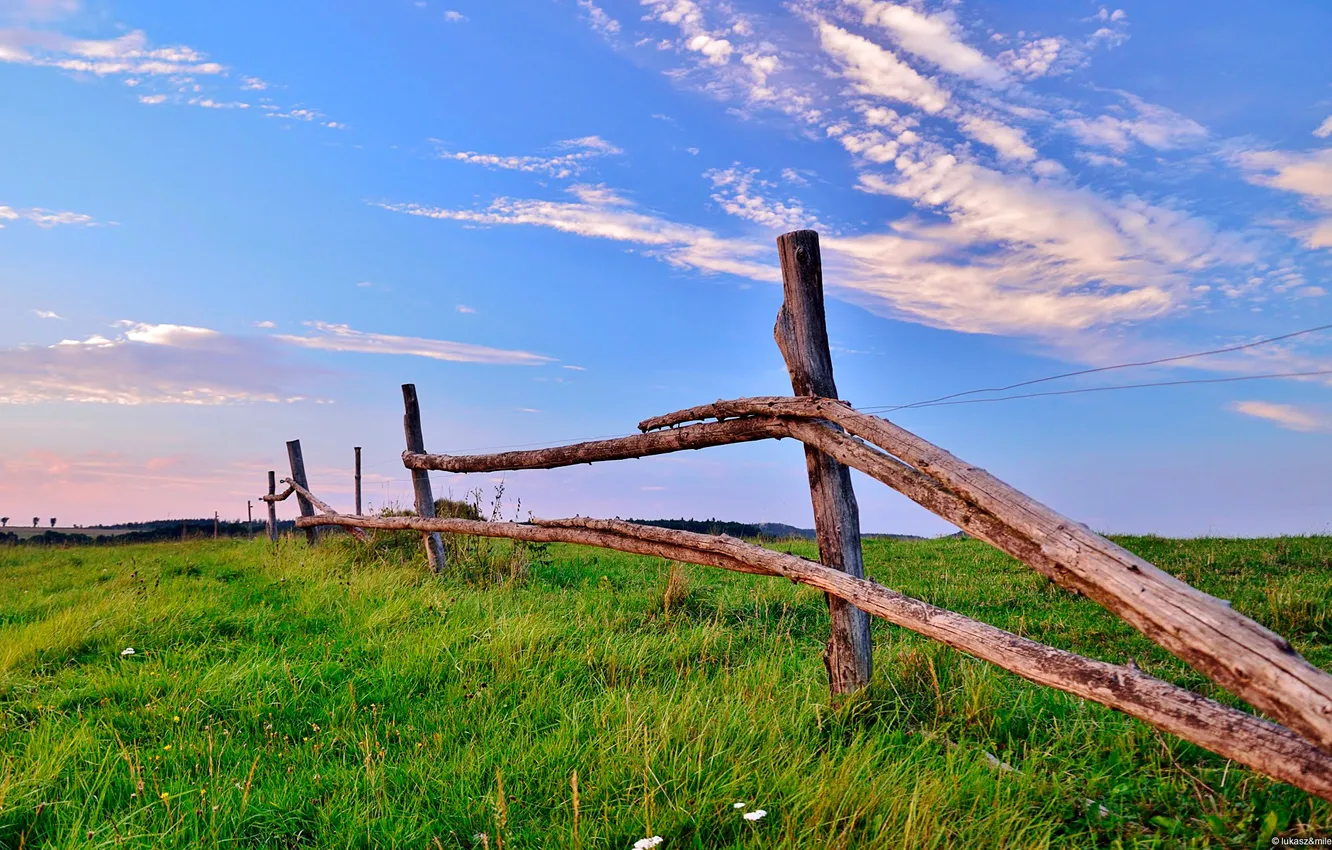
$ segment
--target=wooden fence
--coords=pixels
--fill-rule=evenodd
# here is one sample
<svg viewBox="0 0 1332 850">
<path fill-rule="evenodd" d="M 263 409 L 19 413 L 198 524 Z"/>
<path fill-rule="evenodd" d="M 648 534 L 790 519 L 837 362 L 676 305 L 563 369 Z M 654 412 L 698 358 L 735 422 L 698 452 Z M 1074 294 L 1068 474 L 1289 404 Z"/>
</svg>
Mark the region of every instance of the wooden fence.
<svg viewBox="0 0 1332 850">
<path fill-rule="evenodd" d="M 275 493 L 274 473 L 269 473 L 270 534 L 274 534 L 275 502 L 296 494 L 302 515 L 296 522 L 313 542 L 320 526 L 340 526 L 365 539 L 365 528 L 421 531 L 429 563 L 438 572 L 447 564 L 441 533 L 582 544 L 796 581 L 826 592 L 832 632 L 823 656 L 834 697 L 863 688 L 871 678 L 870 614 L 1002 667 L 1024 678 L 1110 707 L 1332 802 L 1332 676 L 1304 660 L 1284 638 L 1043 504 L 885 419 L 858 412 L 837 398 L 826 330 L 818 237 L 814 231 L 795 231 L 777 239 L 785 291 L 774 334 L 792 380 L 793 396 L 724 400 L 644 420 L 637 435 L 536 450 L 456 457 L 426 453 L 415 386 L 404 385 L 404 466 L 412 472 L 416 517 L 363 517 L 341 514 L 310 494 L 298 442 L 288 443 L 291 474 L 286 492 Z M 783 437 L 803 442 L 820 558 L 815 562 L 725 537 L 586 518 L 499 522 L 436 518 L 428 471 L 464 473 L 553 468 Z M 1011 555 L 1063 587 L 1077 590 L 1272 719 L 1250 715 L 1125 666 L 1090 659 L 1033 641 L 895 592 L 864 577 L 857 506 L 848 469 L 855 468 L 894 489 L 971 535 Z"/>
</svg>

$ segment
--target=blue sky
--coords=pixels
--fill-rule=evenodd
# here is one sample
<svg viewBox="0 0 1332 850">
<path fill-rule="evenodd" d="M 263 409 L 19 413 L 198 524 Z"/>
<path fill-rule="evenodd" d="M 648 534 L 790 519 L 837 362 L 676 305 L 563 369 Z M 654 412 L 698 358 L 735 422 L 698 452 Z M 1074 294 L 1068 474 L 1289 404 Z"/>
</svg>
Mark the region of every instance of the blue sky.
<svg viewBox="0 0 1332 850">
<path fill-rule="evenodd" d="M 367 500 L 406 503 L 399 384 L 417 383 L 429 450 L 460 451 L 630 433 L 640 418 L 719 398 L 790 392 L 771 328 L 780 301 L 775 235 L 806 226 L 822 232 L 833 356 L 841 395 L 860 407 L 892 405 L 1084 368 L 1230 346 L 1327 322 L 1332 245 L 1332 11 L 1323 3 L 1246 4 L 952 3 L 798 0 L 784 4 L 711 0 L 485 0 L 190 4 L 101 0 L 0 0 L 0 84 L 7 119 L 0 143 L 0 513 L 86 524 L 168 516 L 239 515 L 285 461 L 284 440 L 301 438 L 316 493 L 350 505 L 352 445 L 365 447 Z M 1329 527 L 1332 413 L 1326 377 L 1144 389 L 899 411 L 891 418 L 1100 530 L 1186 535 L 1324 532 Z M 537 515 L 690 516 L 811 524 L 800 448 L 786 441 L 574 469 L 506 475 L 507 490 Z M 1324 332 L 1227 355 L 1061 381 L 1043 390 L 1332 369 L 1332 338 Z M 879 485 L 857 477 L 866 530 L 943 533 L 952 529 Z M 499 477 L 439 475 L 436 491 L 460 495 Z"/>
</svg>

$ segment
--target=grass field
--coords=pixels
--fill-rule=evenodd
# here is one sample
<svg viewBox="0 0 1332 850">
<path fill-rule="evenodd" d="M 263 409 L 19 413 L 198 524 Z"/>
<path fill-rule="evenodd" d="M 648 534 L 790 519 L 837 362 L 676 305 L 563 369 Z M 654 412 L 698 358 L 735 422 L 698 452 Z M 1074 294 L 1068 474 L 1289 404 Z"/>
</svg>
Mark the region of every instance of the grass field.
<svg viewBox="0 0 1332 850">
<path fill-rule="evenodd" d="M 411 538 L 359 549 L 340 539 L 310 550 L 303 542 L 228 541 L 89 548 L 0 547 L 0 847 L 176 847 L 629 848 L 637 839 L 660 834 L 663 848 L 1267 846 L 1273 836 L 1332 835 L 1332 807 L 1107 710 L 1035 685 L 877 621 L 875 681 L 864 695 L 830 708 L 821 658 L 827 611 L 820 594 L 788 583 L 572 546 L 537 552 L 525 578 L 501 582 L 427 575 Z M 1203 680 L 1108 614 L 976 541 L 866 541 L 868 571 L 881 583 L 1060 647 L 1117 662 L 1131 657 L 1146 670 L 1226 700 Z M 1251 541 L 1127 538 L 1120 543 L 1286 635 L 1315 664 L 1332 669 L 1332 537 Z M 768 813 L 747 821 L 736 803 Z"/>
</svg>

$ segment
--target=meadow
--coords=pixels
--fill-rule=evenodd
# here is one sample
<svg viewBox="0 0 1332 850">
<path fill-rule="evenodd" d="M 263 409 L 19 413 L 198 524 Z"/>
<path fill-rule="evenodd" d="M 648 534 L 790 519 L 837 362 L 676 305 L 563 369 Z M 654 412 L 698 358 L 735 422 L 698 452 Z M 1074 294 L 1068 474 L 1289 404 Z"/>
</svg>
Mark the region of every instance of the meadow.
<svg viewBox="0 0 1332 850">
<path fill-rule="evenodd" d="M 508 542 L 455 542 L 454 565 L 446 576 L 430 575 L 413 536 L 380 534 L 370 547 L 336 536 L 311 549 L 302 539 L 201 541 L 93 547 L 0 546 L 0 848 L 169 847 L 631 848 L 638 840 L 661 835 L 661 848 L 894 847 L 1255 847 L 1285 837 L 1332 836 L 1332 806 L 1111 711 L 1041 687 L 880 621 L 874 623 L 875 677 L 869 690 L 830 706 L 821 655 L 828 619 L 822 594 L 787 582 L 572 546 L 508 550 Z M 975 540 L 865 541 L 867 571 L 880 583 L 1055 646 L 1141 668 L 1224 701 L 1234 701 L 1106 612 Z M 1332 537 L 1263 540 L 1116 538 L 1119 543 L 1282 633 L 1314 664 L 1332 669 Z M 769 544 L 812 557 L 811 542 Z"/>
</svg>

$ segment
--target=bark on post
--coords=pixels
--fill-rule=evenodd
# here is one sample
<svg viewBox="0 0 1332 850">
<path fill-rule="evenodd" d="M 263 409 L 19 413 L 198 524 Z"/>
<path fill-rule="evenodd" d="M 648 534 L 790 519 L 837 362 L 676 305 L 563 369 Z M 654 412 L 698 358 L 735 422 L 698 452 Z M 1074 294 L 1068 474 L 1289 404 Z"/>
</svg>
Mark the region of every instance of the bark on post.
<svg viewBox="0 0 1332 850">
<path fill-rule="evenodd" d="M 418 399 L 414 384 L 403 384 L 402 389 L 405 408 L 404 425 L 407 452 L 420 453 L 425 452 Z M 434 501 L 428 471 L 414 468 L 411 472 L 414 492 L 416 514 L 422 518 L 435 518 Z M 430 567 L 436 574 L 446 567 L 446 557 L 439 532 L 425 532 L 422 538 Z"/>
<path fill-rule="evenodd" d="M 819 241 L 816 231 L 804 230 L 787 233 L 777 239 L 783 277 L 784 303 L 779 312 L 774 333 L 790 374 L 794 395 L 837 398 L 826 327 Z M 807 445 L 805 453 L 821 563 L 859 579 L 864 577 L 858 510 L 848 467 Z M 854 692 L 868 685 L 872 674 L 872 648 L 868 615 L 844 600 L 828 594 L 832 634 L 823 655 L 833 696 Z"/>
<path fill-rule="evenodd" d="M 292 480 L 308 490 L 308 483 L 303 461 L 303 457 L 299 440 L 295 440 L 287 442 L 287 447 Z M 315 509 L 310 501 L 298 493 L 297 498 L 301 517 L 311 517 L 315 515 Z M 314 545 L 318 539 L 318 528 L 306 528 L 307 541 L 308 545 Z"/>
<path fill-rule="evenodd" d="M 278 538 L 276 511 L 276 499 L 267 499 L 268 515 L 268 535 L 270 542 L 276 543 Z M 276 496 L 276 476 L 275 471 L 268 471 L 268 496 Z"/>
<path fill-rule="evenodd" d="M 355 463 L 354 483 L 355 495 L 355 514 L 359 516 L 362 515 L 361 462 L 361 447 L 354 447 Z"/>
</svg>

